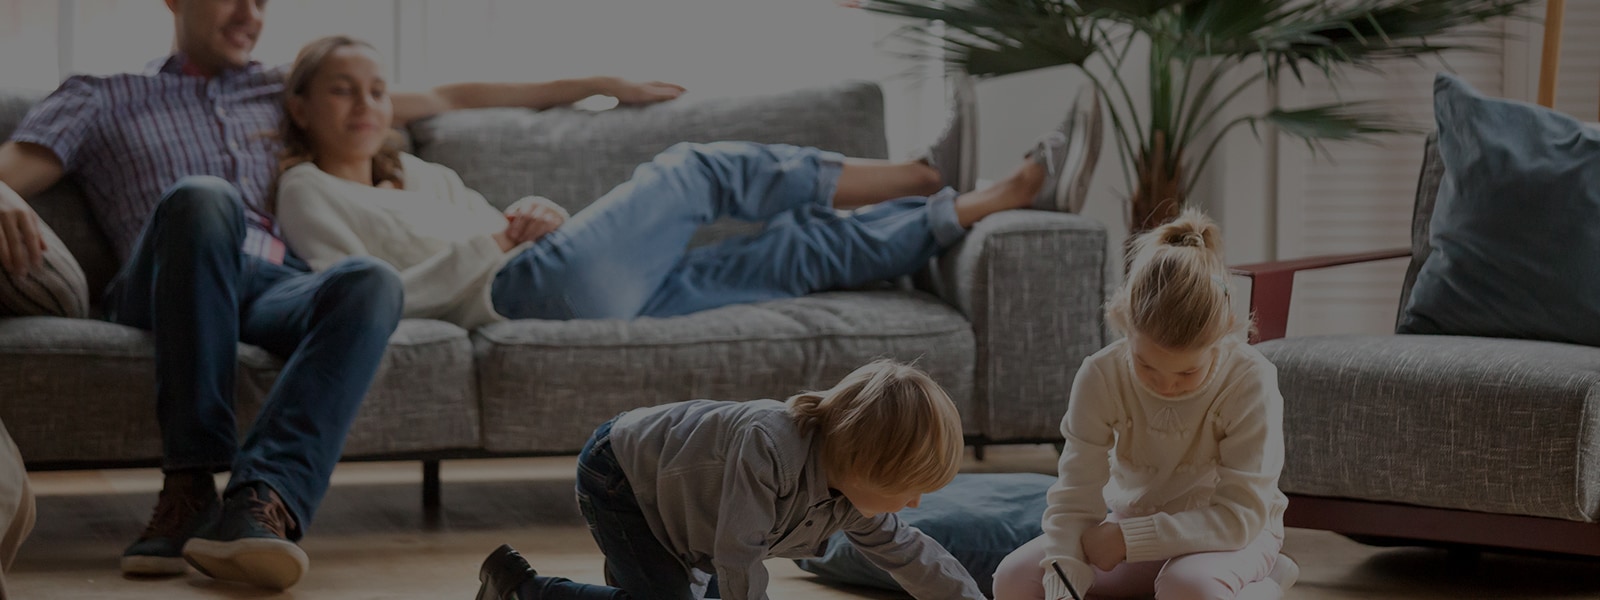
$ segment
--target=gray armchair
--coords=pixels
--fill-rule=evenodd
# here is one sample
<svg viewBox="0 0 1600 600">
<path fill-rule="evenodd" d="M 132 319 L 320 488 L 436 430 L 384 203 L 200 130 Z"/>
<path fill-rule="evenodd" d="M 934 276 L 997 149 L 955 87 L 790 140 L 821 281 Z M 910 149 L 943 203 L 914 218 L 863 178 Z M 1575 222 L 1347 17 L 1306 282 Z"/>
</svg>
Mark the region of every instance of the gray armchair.
<svg viewBox="0 0 1600 600">
<path fill-rule="evenodd" d="M 1411 249 L 1240 266 L 1234 273 L 1253 279 L 1251 304 L 1258 320 L 1259 348 L 1277 367 L 1285 404 L 1286 463 L 1280 487 L 1290 496 L 1286 525 L 1340 532 L 1362 541 L 1390 544 L 1442 544 L 1600 555 L 1600 372 L 1600 348 L 1537 341 L 1425 335 L 1284 337 L 1293 278 L 1296 272 L 1369 261 L 1411 257 L 1400 306 L 1404 304 L 1423 260 L 1429 255 L 1429 224 L 1444 167 L 1431 138 L 1416 195 Z"/>
</svg>

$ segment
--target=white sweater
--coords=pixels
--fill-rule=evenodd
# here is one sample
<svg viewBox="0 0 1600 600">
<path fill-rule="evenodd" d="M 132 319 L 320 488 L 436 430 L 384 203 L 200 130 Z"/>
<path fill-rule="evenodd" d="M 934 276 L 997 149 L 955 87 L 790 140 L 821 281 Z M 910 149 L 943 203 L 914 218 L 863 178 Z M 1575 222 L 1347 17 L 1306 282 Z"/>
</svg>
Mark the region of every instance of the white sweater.
<svg viewBox="0 0 1600 600">
<path fill-rule="evenodd" d="M 507 218 L 478 193 L 466 187 L 454 170 L 405 154 L 401 154 L 405 190 L 377 188 L 332 176 L 311 163 L 298 164 L 280 176 L 276 208 L 286 243 L 318 273 L 349 256 L 364 255 L 384 260 L 400 271 L 405 294 L 404 315 L 409 318 L 429 318 L 449 321 L 469 329 L 504 319 L 494 311 L 489 291 L 494 275 L 518 249 L 503 254 L 492 235 L 506 228 Z"/>
<path fill-rule="evenodd" d="M 1164 560 L 1193 553 L 1242 549 L 1266 529 L 1282 536 L 1282 516 L 1288 500 L 1277 487 L 1283 463 L 1282 404 L 1274 366 L 1252 347 L 1231 337 L 1220 343 L 1212 370 L 1201 388 L 1179 397 L 1160 397 L 1137 378 L 1127 340 L 1118 341 L 1085 360 L 1076 378 L 1061 429 L 1066 440 L 1057 482 L 1049 491 L 1043 525 L 1046 537 L 1045 584 L 1048 599 L 1071 598 L 1049 564 L 1057 560 L 1080 595 L 1086 593 L 1093 581 L 1093 569 L 1086 563 L 1080 539 L 1084 532 L 1105 520 L 1107 507 L 1119 515 L 1129 562 Z"/>
</svg>

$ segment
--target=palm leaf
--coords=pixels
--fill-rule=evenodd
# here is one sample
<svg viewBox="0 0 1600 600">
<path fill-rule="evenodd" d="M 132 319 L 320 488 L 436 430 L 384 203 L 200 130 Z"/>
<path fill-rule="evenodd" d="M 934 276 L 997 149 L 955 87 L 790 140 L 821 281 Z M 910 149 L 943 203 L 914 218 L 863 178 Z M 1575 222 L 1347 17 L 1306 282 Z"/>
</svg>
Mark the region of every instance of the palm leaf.
<svg viewBox="0 0 1600 600">
<path fill-rule="evenodd" d="M 1419 133 L 1423 130 L 1415 126 L 1395 119 L 1369 103 L 1359 102 L 1340 102 L 1289 110 L 1275 109 L 1261 116 L 1259 120 L 1276 126 L 1280 132 L 1310 141 L 1363 141 L 1380 134 Z"/>
</svg>

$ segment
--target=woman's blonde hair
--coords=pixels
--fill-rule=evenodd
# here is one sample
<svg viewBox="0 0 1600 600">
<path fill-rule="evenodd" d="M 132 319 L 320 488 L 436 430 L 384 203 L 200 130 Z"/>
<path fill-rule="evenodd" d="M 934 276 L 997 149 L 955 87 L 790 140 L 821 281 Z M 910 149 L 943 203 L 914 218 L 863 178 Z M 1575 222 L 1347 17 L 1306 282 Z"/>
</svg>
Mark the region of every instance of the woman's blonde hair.
<svg viewBox="0 0 1600 600">
<path fill-rule="evenodd" d="M 1178 217 L 1136 238 L 1127 280 L 1112 298 L 1107 308 L 1107 320 L 1125 335 L 1136 332 L 1164 348 L 1175 350 L 1191 350 L 1206 347 L 1231 334 L 1244 331 L 1233 319 L 1227 269 L 1224 262 L 1220 227 L 1197 209 L 1186 209 Z"/>
<path fill-rule="evenodd" d="M 831 477 L 853 478 L 856 482 L 884 493 L 928 493 L 946 486 L 958 472 L 965 445 L 959 412 L 948 394 L 925 373 L 913 366 L 889 360 L 878 360 L 853 371 L 830 390 L 797 394 L 788 400 L 789 410 L 802 432 L 815 433 L 820 441 L 822 466 Z"/>
<path fill-rule="evenodd" d="M 282 147 L 279 157 L 279 174 L 297 165 L 316 160 L 309 135 L 289 114 L 287 103 L 290 97 L 304 97 L 311 81 L 332 53 L 344 47 L 361 47 L 377 51 L 370 43 L 347 36 L 338 35 L 320 38 L 309 43 L 300 50 L 286 79 L 283 97 L 285 104 L 278 135 Z M 391 129 L 387 134 L 384 145 L 372 159 L 374 185 L 388 180 L 398 188 L 404 188 L 400 155 L 404 143 L 399 133 Z M 275 211 L 275 193 L 269 196 L 269 210 Z"/>
</svg>

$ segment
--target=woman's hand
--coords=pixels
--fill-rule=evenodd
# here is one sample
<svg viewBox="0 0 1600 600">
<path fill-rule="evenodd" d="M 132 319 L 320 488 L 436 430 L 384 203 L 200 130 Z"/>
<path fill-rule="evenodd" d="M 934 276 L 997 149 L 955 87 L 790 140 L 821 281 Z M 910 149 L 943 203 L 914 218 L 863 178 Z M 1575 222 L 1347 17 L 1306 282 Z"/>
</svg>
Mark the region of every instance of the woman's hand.
<svg viewBox="0 0 1600 600">
<path fill-rule="evenodd" d="M 522 243 L 535 241 L 560 227 L 568 217 L 567 211 L 549 199 L 537 196 L 527 196 L 506 209 L 505 215 L 509 222 L 504 236 L 511 242 L 513 247 Z"/>
<path fill-rule="evenodd" d="M 1120 525 L 1113 522 L 1105 522 L 1083 533 L 1081 544 L 1088 562 L 1097 569 L 1109 572 L 1126 560 L 1126 545 Z"/>
</svg>

